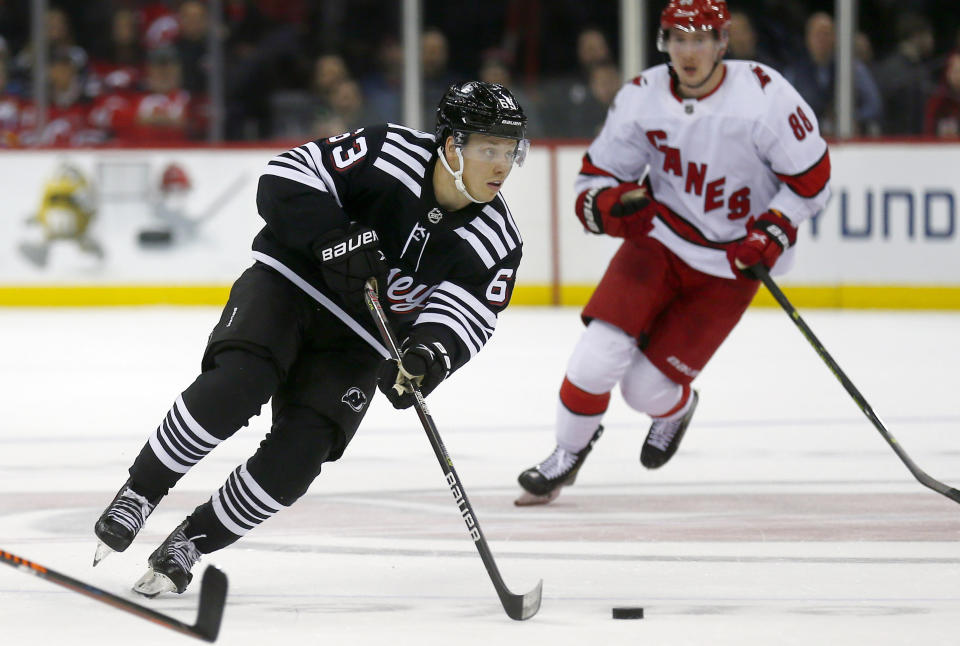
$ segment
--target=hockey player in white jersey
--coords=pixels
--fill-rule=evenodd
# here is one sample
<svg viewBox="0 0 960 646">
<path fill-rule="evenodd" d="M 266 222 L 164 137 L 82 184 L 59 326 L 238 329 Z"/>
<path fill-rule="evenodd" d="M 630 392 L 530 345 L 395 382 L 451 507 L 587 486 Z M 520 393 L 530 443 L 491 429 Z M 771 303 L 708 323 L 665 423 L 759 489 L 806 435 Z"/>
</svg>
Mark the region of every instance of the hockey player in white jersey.
<svg viewBox="0 0 960 646">
<path fill-rule="evenodd" d="M 674 455 L 695 411 L 699 395 L 690 385 L 742 316 L 760 286 L 749 270 L 760 263 L 777 275 L 791 266 L 798 225 L 823 209 L 829 197 L 830 161 L 812 109 L 777 71 L 753 61 L 723 61 L 728 39 L 729 12 L 724 0 L 671 0 L 662 12 L 657 47 L 669 56 L 669 63 L 650 68 L 624 86 L 615 98 L 599 136 L 589 146 L 576 181 L 576 214 L 589 232 L 625 238 L 581 315 L 586 327 L 570 358 L 557 403 L 555 450 L 542 462 L 522 472 L 518 480 L 524 491 L 516 504 L 543 504 L 557 498 L 563 485 L 571 485 L 602 430 L 601 421 L 617 383 L 628 406 L 653 418 L 639 460 L 648 469 L 660 468 Z"/>
</svg>

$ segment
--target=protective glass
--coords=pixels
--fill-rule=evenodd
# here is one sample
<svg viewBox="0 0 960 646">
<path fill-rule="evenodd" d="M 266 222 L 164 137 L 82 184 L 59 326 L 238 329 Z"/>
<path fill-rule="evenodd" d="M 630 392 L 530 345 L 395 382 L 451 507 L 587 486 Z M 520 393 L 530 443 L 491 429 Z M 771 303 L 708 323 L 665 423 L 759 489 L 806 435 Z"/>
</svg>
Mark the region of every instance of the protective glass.
<svg viewBox="0 0 960 646">
<path fill-rule="evenodd" d="M 530 145 L 529 140 L 525 139 L 518 140 L 504 137 L 496 137 L 487 135 L 475 134 L 468 137 L 469 133 L 456 132 L 454 137 L 456 146 L 460 149 L 463 158 L 488 163 L 494 163 L 502 160 L 521 167 L 525 160 Z"/>
</svg>

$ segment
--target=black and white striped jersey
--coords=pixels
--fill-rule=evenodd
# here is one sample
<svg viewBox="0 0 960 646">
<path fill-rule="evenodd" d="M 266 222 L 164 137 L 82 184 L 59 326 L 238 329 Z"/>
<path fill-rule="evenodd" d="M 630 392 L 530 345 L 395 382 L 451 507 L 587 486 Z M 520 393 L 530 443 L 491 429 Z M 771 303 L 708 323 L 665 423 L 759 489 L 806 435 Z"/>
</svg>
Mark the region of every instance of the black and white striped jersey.
<svg viewBox="0 0 960 646">
<path fill-rule="evenodd" d="M 372 329 L 368 316 L 349 313 L 342 308 L 336 294 L 325 286 L 311 246 L 331 229 L 345 229 L 352 220 L 375 229 L 391 270 L 386 289 L 380 288 L 381 299 L 402 340 L 414 326 L 441 341 L 450 353 L 454 370 L 476 355 L 493 333 L 498 315 L 509 303 L 521 254 L 522 238 L 504 199 L 498 195 L 493 201 L 448 212 L 436 202 L 432 179 L 437 157 L 434 135 L 393 124 L 366 128 L 298 146 L 271 159 L 259 181 L 257 205 L 266 225 L 253 241 L 254 257 L 282 272 L 362 335 Z"/>
</svg>

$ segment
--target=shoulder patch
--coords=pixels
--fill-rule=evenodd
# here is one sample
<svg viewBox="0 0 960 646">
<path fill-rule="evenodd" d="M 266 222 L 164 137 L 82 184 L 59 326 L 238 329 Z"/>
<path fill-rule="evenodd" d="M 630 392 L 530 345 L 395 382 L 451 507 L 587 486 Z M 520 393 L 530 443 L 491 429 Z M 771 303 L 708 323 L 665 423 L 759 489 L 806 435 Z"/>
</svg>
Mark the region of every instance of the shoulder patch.
<svg viewBox="0 0 960 646">
<path fill-rule="evenodd" d="M 750 68 L 758 80 L 762 91 L 766 85 L 770 83 L 772 79 L 759 65 L 755 65 Z"/>
<path fill-rule="evenodd" d="M 647 84 L 647 82 L 643 77 L 642 75 L 638 75 L 631 80 L 631 83 L 638 86 L 642 86 Z"/>
</svg>

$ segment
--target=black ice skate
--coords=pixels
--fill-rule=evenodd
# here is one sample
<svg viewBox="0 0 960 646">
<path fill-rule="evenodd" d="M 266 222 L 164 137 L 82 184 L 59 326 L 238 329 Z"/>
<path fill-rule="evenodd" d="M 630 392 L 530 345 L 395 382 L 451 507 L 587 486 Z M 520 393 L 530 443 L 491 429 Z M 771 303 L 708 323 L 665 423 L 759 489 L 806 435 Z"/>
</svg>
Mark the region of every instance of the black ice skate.
<svg viewBox="0 0 960 646">
<path fill-rule="evenodd" d="M 652 424 L 641 451 L 640 460 L 643 466 L 649 469 L 656 469 L 668 462 L 678 449 L 681 441 L 690 422 L 698 404 L 698 393 L 695 389 L 692 394 L 692 401 L 686 413 L 680 418 L 669 421 L 655 420 Z"/>
<path fill-rule="evenodd" d="M 94 567 L 111 552 L 123 552 L 132 542 L 159 501 L 159 497 L 151 500 L 135 492 L 126 482 L 95 523 L 95 533 L 99 540 L 93 563 Z"/>
<path fill-rule="evenodd" d="M 603 426 L 600 424 L 586 446 L 578 452 L 569 452 L 557 445 L 552 454 L 543 462 L 522 472 L 517 479 L 524 491 L 515 501 L 515 505 L 520 506 L 540 505 L 550 503 L 558 497 L 562 487 L 574 484 L 578 471 L 595 443 L 603 433 Z"/>
<path fill-rule="evenodd" d="M 200 560 L 201 554 L 193 541 L 201 536 L 187 537 L 188 521 L 184 520 L 148 558 L 149 570 L 132 586 L 135 592 L 151 598 L 165 592 L 183 593 L 192 579 L 191 568 Z"/>
</svg>

